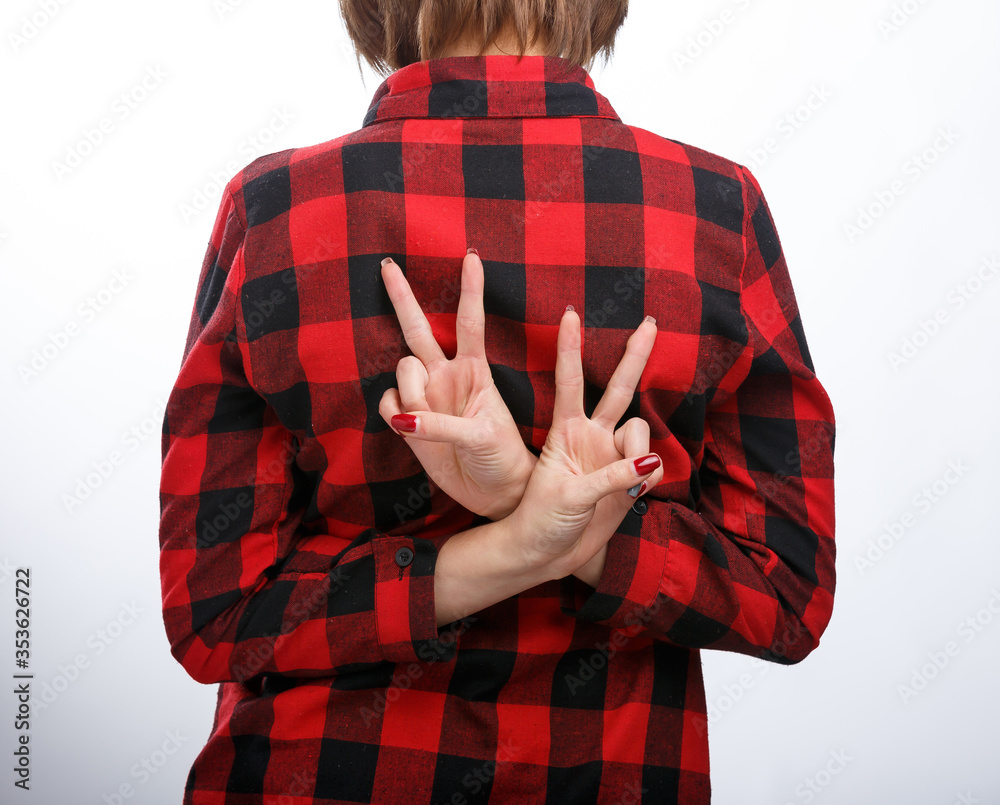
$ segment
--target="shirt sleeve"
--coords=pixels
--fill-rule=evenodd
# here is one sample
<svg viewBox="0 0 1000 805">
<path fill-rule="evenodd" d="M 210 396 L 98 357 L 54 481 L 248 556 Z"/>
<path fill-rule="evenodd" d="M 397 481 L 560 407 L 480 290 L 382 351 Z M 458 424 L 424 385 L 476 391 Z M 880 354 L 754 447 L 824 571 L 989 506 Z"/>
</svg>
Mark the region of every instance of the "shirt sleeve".
<svg viewBox="0 0 1000 805">
<path fill-rule="evenodd" d="M 740 282 L 740 304 L 748 335 L 745 376 L 733 392 L 706 406 L 704 453 L 696 472 L 701 491 L 698 502 L 660 499 L 655 488 L 643 498 L 648 508 L 642 516 L 631 511 L 609 543 L 607 562 L 596 591 L 581 583 L 565 591 L 564 610 L 583 619 L 646 634 L 684 647 L 728 650 L 786 663 L 798 662 L 815 648 L 831 616 L 835 581 L 833 454 L 835 425 L 832 403 L 813 370 L 786 265 L 767 204 L 754 177 L 744 169 L 744 259 Z"/>
<path fill-rule="evenodd" d="M 168 400 L 162 439 L 160 566 L 164 623 L 174 657 L 199 682 L 245 681 L 257 675 L 330 676 L 343 666 L 384 661 L 445 660 L 453 657 L 454 645 L 439 640 L 432 589 L 437 550 L 429 540 L 380 534 L 369 528 L 352 541 L 301 529 L 304 512 L 314 493 L 296 464 L 297 441 L 247 379 L 246 334 L 240 305 L 246 229 L 233 193 L 235 179 L 226 187 L 205 258 L 179 376 Z"/>
</svg>

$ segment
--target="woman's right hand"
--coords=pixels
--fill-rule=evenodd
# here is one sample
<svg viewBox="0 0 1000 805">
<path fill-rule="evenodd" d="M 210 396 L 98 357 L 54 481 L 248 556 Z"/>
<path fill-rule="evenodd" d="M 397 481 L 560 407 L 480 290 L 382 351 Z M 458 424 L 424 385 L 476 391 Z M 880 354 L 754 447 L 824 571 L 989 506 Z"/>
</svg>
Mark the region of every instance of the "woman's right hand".
<svg viewBox="0 0 1000 805">
<path fill-rule="evenodd" d="M 627 352 L 590 419 L 584 411 L 584 380 L 581 358 L 580 317 L 569 307 L 560 322 L 555 379 L 556 388 L 552 424 L 519 506 L 508 518 L 511 532 L 527 565 L 540 569 L 546 577 L 554 579 L 573 574 L 599 556 L 635 500 L 627 491 L 633 488 L 638 495 L 656 485 L 664 476 L 659 457 L 649 453 L 649 428 L 643 420 L 634 417 L 616 432 L 615 425 L 628 406 L 651 350 L 656 331 L 655 323 L 647 318 L 630 340 Z"/>
</svg>

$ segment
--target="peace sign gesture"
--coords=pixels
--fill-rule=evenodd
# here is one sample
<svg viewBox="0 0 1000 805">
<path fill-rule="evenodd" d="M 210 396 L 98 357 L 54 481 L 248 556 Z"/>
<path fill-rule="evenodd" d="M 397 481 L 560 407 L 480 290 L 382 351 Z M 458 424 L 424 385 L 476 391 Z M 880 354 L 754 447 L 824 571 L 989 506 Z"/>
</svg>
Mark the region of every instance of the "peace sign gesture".
<svg viewBox="0 0 1000 805">
<path fill-rule="evenodd" d="M 512 512 L 525 521 L 520 533 L 533 535 L 531 544 L 521 546 L 541 563 L 555 559 L 558 565 L 594 584 L 603 567 L 605 546 L 636 497 L 662 478 L 658 457 L 649 455 L 649 427 L 637 417 L 614 430 L 627 409 L 656 339 L 656 324 L 648 317 L 629 340 L 626 350 L 591 418 L 584 414 L 580 319 L 570 307 L 564 315 L 559 328 L 554 420 L 542 453 L 543 471 L 532 475 L 536 460 L 523 444 L 513 420 L 493 382 L 484 348 L 483 269 L 479 256 L 470 251 L 464 260 L 456 329 L 456 357 L 447 360 L 399 267 L 387 258 L 381 272 L 412 356 L 403 358 L 397 366 L 397 389 L 387 389 L 380 403 L 380 414 L 406 440 L 431 479 L 452 498 L 471 511 L 499 520 Z M 518 509 L 530 477 L 534 504 Z M 630 494 L 610 494 L 606 491 L 625 478 Z M 569 508 L 552 504 L 569 498 Z"/>
<path fill-rule="evenodd" d="M 574 574 L 595 587 L 605 564 L 606 546 L 637 496 L 656 485 L 663 476 L 660 457 L 649 453 L 649 426 L 642 418 L 632 418 L 616 431 L 614 426 L 626 411 L 655 341 L 656 323 L 648 317 L 630 338 L 625 352 L 591 418 L 584 410 L 584 378 L 581 360 L 580 319 L 573 309 L 568 307 L 560 323 L 557 348 L 556 389 L 552 425 L 521 502 L 510 518 L 518 521 L 512 532 L 526 534 L 535 564 L 549 566 L 552 579 Z"/>
<path fill-rule="evenodd" d="M 494 385 L 484 347 L 483 268 L 478 255 L 471 251 L 464 259 L 456 327 L 457 351 L 454 359 L 448 360 L 434 337 L 432 330 L 398 265 L 388 258 L 383 262 L 382 275 L 412 356 L 402 358 L 397 366 L 397 389 L 387 389 L 378 410 L 386 422 L 404 437 L 432 481 L 447 494 L 470 511 L 497 520 L 507 515 L 517 506 L 536 458 L 526 449 L 509 410 Z"/>
</svg>

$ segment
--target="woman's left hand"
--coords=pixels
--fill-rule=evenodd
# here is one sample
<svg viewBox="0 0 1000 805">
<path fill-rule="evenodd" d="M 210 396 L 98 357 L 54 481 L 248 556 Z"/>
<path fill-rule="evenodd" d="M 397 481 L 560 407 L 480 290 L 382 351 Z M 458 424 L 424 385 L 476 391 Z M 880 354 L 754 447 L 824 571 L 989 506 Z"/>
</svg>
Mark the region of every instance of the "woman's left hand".
<svg viewBox="0 0 1000 805">
<path fill-rule="evenodd" d="M 464 259 L 456 324 L 456 357 L 447 360 L 399 266 L 389 259 L 383 262 L 382 276 L 412 356 L 404 357 L 397 366 L 397 388 L 386 390 L 378 410 L 385 421 L 405 439 L 431 480 L 455 501 L 471 511 L 497 521 L 517 508 L 537 458 L 525 447 L 512 416 L 494 384 L 485 353 L 485 315 L 483 306 L 484 270 L 478 255 L 471 251 Z"/>
</svg>

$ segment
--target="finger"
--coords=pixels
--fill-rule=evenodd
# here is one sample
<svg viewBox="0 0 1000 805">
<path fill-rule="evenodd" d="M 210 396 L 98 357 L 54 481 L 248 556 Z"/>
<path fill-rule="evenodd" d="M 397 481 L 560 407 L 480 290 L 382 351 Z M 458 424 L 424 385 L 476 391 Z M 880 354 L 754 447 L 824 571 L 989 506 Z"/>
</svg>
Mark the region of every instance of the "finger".
<svg viewBox="0 0 1000 805">
<path fill-rule="evenodd" d="M 614 428 L 628 409 L 655 342 L 657 330 L 655 320 L 648 316 L 627 341 L 625 353 L 615 370 L 601 399 L 595 409 L 592 420 L 609 428 Z"/>
<path fill-rule="evenodd" d="M 567 307 L 561 320 L 557 340 L 557 352 L 555 372 L 555 397 L 553 409 L 553 424 L 560 419 L 567 419 L 584 414 L 584 383 L 581 359 L 580 318 L 571 307 Z"/>
<path fill-rule="evenodd" d="M 631 419 L 615 433 L 615 444 L 623 455 L 644 457 L 650 454 L 649 438 L 650 432 L 648 423 L 642 419 L 637 417 Z M 654 487 L 662 480 L 663 474 L 662 463 L 646 478 L 629 489 L 628 494 L 635 499 Z"/>
<path fill-rule="evenodd" d="M 635 417 L 630 419 L 614 433 L 614 441 L 616 449 L 624 456 L 642 456 L 649 453 L 649 445 L 650 429 L 648 423 L 640 417 Z"/>
<path fill-rule="evenodd" d="M 406 356 L 399 361 L 396 371 L 397 385 L 400 399 L 407 412 L 415 410 L 426 410 L 430 408 L 426 400 L 426 388 L 428 380 L 428 373 L 423 363 L 416 356 Z"/>
<path fill-rule="evenodd" d="M 380 401 L 378 409 L 379 413 L 387 424 L 391 425 L 391 421 L 392 417 L 400 414 L 406 413 L 406 409 L 402 405 L 397 389 L 393 388 L 389 388 L 384 393 Z"/>
<path fill-rule="evenodd" d="M 429 324 L 399 266 L 388 257 L 381 268 L 383 280 L 401 327 L 405 341 L 412 353 L 426 365 L 446 358 L 438 344 Z"/>
<path fill-rule="evenodd" d="M 407 410 L 406 414 L 414 418 L 413 426 L 415 430 L 406 432 L 406 438 L 441 443 L 446 443 L 475 452 L 496 443 L 495 429 L 492 423 L 420 410 Z"/>
<path fill-rule="evenodd" d="M 660 467 L 659 457 L 653 454 L 636 458 L 628 458 L 612 463 L 590 473 L 580 479 L 582 498 L 590 505 L 595 506 L 600 500 L 609 495 L 627 491 L 653 476 Z"/>
<path fill-rule="evenodd" d="M 484 282 L 483 266 L 478 254 L 470 250 L 463 263 L 460 298 L 457 311 L 456 326 L 457 354 L 477 358 L 485 358 L 485 317 L 483 304 Z"/>
<path fill-rule="evenodd" d="M 414 416 L 408 413 L 402 405 L 397 389 L 389 388 L 384 393 L 379 405 L 379 413 L 387 424 L 399 435 L 406 437 L 412 436 L 412 432 L 419 426 L 419 420 Z"/>
</svg>

